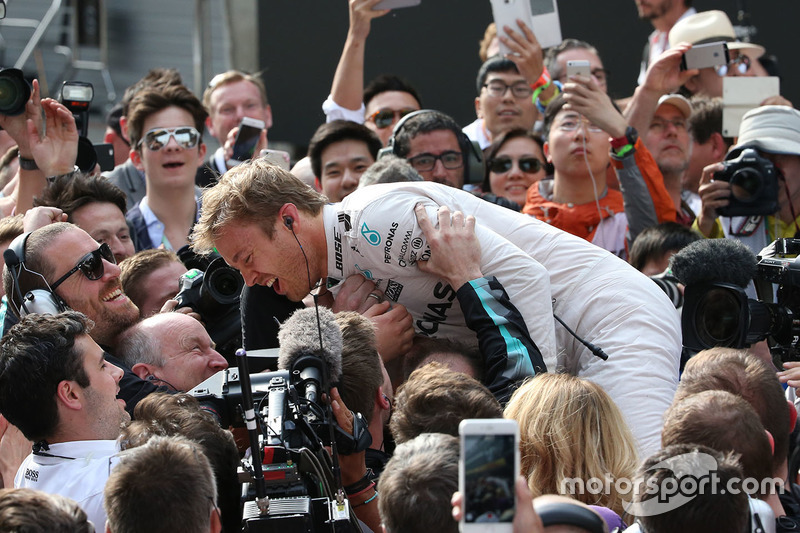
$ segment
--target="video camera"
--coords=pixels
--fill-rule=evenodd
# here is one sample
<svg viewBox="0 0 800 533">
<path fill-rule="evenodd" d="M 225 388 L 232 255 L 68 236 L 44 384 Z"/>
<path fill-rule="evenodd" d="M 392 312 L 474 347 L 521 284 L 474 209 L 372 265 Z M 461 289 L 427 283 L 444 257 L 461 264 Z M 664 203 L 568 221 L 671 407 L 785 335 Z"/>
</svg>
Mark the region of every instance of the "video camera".
<svg viewBox="0 0 800 533">
<path fill-rule="evenodd" d="M 745 148 L 735 157 L 723 162 L 724 170 L 714 173 L 714 179 L 729 182 L 731 187 L 730 205 L 717 209 L 718 214 L 722 216 L 753 216 L 774 214 L 778 209 L 778 183 L 777 174 L 774 166 L 770 160 L 763 157 L 754 148 Z"/>
<path fill-rule="evenodd" d="M 748 298 L 745 289 L 735 283 L 719 282 L 710 282 L 687 284 L 684 295 L 684 304 L 682 316 L 683 342 L 687 349 L 698 351 L 717 346 L 743 348 L 765 339 L 769 341 L 771 352 L 783 361 L 799 360 L 798 349 L 800 345 L 800 267 L 800 258 L 786 258 L 800 253 L 800 239 L 778 239 L 762 251 L 758 257 L 754 279 L 758 300 Z M 777 303 L 773 303 L 773 292 L 777 297 Z M 773 285 L 779 285 L 776 294 Z M 718 261 L 725 261 L 725 257 L 719 257 Z"/>
<path fill-rule="evenodd" d="M 179 257 L 190 270 L 179 279 L 179 291 L 175 298 L 179 302 L 177 307 L 189 307 L 199 314 L 209 335 L 217 346 L 217 350 L 232 363 L 236 349 L 242 346 L 241 319 L 239 303 L 244 281 L 240 273 L 226 264 L 223 258 L 216 253 L 210 261 L 201 260 L 196 257 L 187 258 L 187 253 L 179 253 Z"/>
<path fill-rule="evenodd" d="M 348 501 L 341 486 L 337 452 L 347 454 L 365 450 L 372 441 L 366 423 L 360 413 L 354 413 L 353 434 L 346 433 L 335 424 L 329 403 L 322 401 L 322 395 L 341 379 L 341 333 L 330 310 L 309 308 L 298 311 L 282 325 L 279 335 L 281 345 L 277 371 L 249 375 L 246 351 L 238 350 L 236 354 L 238 366 L 216 374 L 190 392 L 204 407 L 218 418 L 222 426 L 248 427 L 253 457 L 240 474 L 240 479 L 248 484 L 247 499 L 244 505 L 243 532 L 303 531 L 309 532 L 358 531 L 357 523 L 351 519 Z M 324 446 L 331 446 L 331 454 Z"/>
</svg>

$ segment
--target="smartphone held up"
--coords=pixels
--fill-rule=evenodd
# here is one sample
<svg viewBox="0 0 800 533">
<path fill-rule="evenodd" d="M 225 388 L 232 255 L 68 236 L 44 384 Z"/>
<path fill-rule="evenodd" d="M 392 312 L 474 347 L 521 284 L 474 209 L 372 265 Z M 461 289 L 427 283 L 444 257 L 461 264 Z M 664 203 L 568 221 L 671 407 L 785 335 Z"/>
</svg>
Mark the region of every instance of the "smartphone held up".
<svg viewBox="0 0 800 533">
<path fill-rule="evenodd" d="M 468 419 L 461 422 L 459 429 L 461 449 L 459 465 L 459 489 L 463 497 L 462 517 L 460 525 L 462 533 L 511 533 L 513 521 L 516 509 L 515 482 L 519 474 L 519 429 L 516 421 L 501 419 Z"/>
</svg>

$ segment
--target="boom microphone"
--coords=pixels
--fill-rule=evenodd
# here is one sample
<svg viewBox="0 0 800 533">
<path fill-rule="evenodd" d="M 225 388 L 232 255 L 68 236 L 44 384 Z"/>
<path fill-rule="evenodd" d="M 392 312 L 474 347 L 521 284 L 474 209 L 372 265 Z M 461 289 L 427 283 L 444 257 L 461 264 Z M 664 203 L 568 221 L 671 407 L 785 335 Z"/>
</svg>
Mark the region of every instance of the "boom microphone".
<svg viewBox="0 0 800 533">
<path fill-rule="evenodd" d="M 702 283 L 710 283 L 715 282 L 728 283 L 745 288 L 755 276 L 757 269 L 757 262 L 755 254 L 745 245 L 737 240 L 720 238 L 718 239 L 704 239 L 690 244 L 671 257 L 670 264 L 673 275 L 682 283 L 687 286 Z"/>
<path fill-rule="evenodd" d="M 342 348 L 343 344 L 341 331 L 332 312 L 325 307 L 300 309 L 281 325 L 278 336 L 280 346 L 278 361 L 278 369 L 291 371 L 293 381 L 299 379 L 299 388 L 309 401 L 316 402 L 321 388 L 324 384 L 323 370 L 327 370 L 328 379 L 330 384 L 338 383 L 342 375 Z M 319 312 L 319 321 L 316 319 Z"/>
</svg>

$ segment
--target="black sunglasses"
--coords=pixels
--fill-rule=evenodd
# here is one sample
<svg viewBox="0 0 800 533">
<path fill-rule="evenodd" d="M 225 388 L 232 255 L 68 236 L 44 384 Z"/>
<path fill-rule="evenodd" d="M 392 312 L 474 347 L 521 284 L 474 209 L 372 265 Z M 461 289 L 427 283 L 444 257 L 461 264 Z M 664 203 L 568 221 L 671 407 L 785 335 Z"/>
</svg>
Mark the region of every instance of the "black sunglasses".
<svg viewBox="0 0 800 533">
<path fill-rule="evenodd" d="M 513 160 L 508 157 L 499 157 L 489 161 L 488 164 L 489 170 L 494 173 L 499 174 L 507 172 L 511 170 L 513 166 Z M 518 160 L 519 167 L 522 172 L 530 174 L 536 173 L 542 170 L 543 164 L 539 159 L 532 157 L 528 158 L 522 158 Z"/>
<path fill-rule="evenodd" d="M 75 266 L 50 286 L 53 291 L 68 278 L 78 271 L 81 271 L 88 280 L 98 280 L 104 275 L 104 267 L 103 260 L 110 262 L 108 263 L 117 264 L 114 256 L 108 244 L 102 243 L 99 248 L 83 256 Z"/>
</svg>

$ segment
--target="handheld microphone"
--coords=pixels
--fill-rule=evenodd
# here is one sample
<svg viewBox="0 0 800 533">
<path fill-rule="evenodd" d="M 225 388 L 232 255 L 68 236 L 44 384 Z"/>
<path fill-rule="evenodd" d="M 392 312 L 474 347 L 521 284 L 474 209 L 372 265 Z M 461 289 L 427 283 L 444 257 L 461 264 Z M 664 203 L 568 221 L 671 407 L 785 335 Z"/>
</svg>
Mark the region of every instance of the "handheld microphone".
<svg viewBox="0 0 800 533">
<path fill-rule="evenodd" d="M 712 283 L 717 282 L 733 284 L 743 288 L 747 286 L 757 273 L 757 262 L 755 254 L 744 244 L 735 239 L 719 239 L 705 239 L 692 243 L 681 250 L 670 258 L 670 267 L 674 276 L 682 283 L 687 286 L 702 283 Z"/>
<path fill-rule="evenodd" d="M 328 392 L 320 389 L 326 386 L 325 379 L 326 372 L 330 384 L 337 384 L 342 375 L 342 334 L 333 314 L 328 308 L 307 308 L 296 311 L 281 327 L 278 334 L 279 346 L 278 369 L 290 371 L 298 389 L 307 400 L 314 402 L 318 400 L 320 392 Z M 319 323 L 316 317 L 319 312 Z"/>
</svg>

